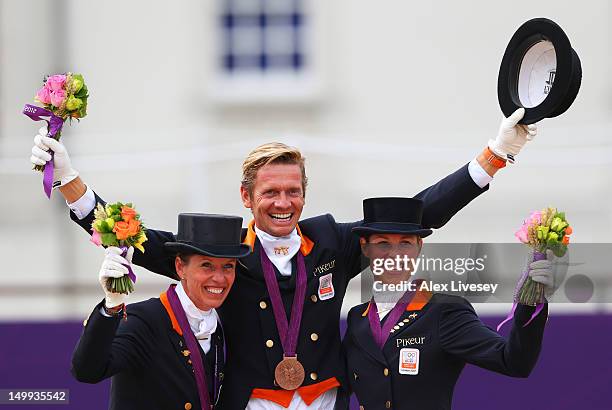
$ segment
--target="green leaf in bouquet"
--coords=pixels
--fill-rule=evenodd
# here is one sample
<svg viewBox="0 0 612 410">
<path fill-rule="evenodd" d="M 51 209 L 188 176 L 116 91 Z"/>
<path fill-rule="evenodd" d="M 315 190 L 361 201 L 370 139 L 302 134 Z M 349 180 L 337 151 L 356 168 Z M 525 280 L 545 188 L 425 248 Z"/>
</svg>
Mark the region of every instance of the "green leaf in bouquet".
<svg viewBox="0 0 612 410">
<path fill-rule="evenodd" d="M 114 233 L 103 233 L 99 236 L 101 237 L 101 241 L 104 246 L 119 246 L 116 236 Z"/>
<path fill-rule="evenodd" d="M 87 97 L 89 96 L 78 96 L 82 101 L 83 103 L 79 109 L 78 112 L 79 118 L 84 118 L 87 114 Z"/>
<path fill-rule="evenodd" d="M 97 219 L 92 223 L 92 227 L 95 231 L 100 232 L 104 232 L 102 229 L 101 224 L 104 222 L 101 220 Z"/>
<path fill-rule="evenodd" d="M 553 252 L 553 254 L 557 257 L 563 257 L 567 251 L 567 245 L 566 245 L 562 243 L 555 243 L 557 244 L 551 246 L 550 248 Z"/>
<path fill-rule="evenodd" d="M 103 233 L 112 233 L 112 227 L 107 223 L 108 217 L 107 219 L 100 221 L 98 225 L 99 227 L 98 232 Z"/>
</svg>

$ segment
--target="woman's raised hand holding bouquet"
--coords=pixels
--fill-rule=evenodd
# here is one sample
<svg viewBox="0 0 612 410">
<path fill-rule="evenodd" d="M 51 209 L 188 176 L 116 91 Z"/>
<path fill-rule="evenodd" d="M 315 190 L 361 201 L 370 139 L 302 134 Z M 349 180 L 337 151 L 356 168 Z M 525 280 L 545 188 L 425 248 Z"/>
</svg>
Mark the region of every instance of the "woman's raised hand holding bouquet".
<svg viewBox="0 0 612 410">
<path fill-rule="evenodd" d="M 128 258 L 128 263 L 118 263 L 124 267 L 125 271 L 119 267 L 114 270 L 125 273 L 121 275 L 109 276 L 106 285 L 108 292 L 127 295 L 134 290 L 133 285 L 136 281 L 136 277 L 131 268 L 131 261 L 132 247 L 144 253 L 143 243 L 147 240 L 145 228 L 141 221 L 140 216 L 131 205 L 118 202 L 114 204 L 98 204 L 94 212 L 95 219 L 92 225 L 92 236 L 91 241 L 98 246 L 102 246 L 119 248 L 120 252 L 115 252 L 122 258 Z M 111 258 L 107 248 L 107 259 Z"/>
<path fill-rule="evenodd" d="M 52 187 L 68 182 L 78 175 L 75 171 L 69 172 L 65 169 L 58 169 L 54 176 L 54 167 L 53 154 L 60 154 L 63 147 L 58 143 L 63 125 L 66 120 L 79 120 L 87 115 L 88 90 L 82 74 L 70 73 L 47 76 L 44 81 L 43 87 L 38 90 L 35 99 L 41 106 L 26 104 L 23 110 L 24 114 L 36 121 L 45 120 L 48 128 L 42 128 L 35 142 L 31 160 L 34 164 L 34 170 L 43 171 L 43 186 L 46 194 L 50 199 Z M 69 165 L 69 160 L 65 161 Z"/>
<path fill-rule="evenodd" d="M 560 258 L 566 255 L 569 242 L 569 236 L 573 231 L 566 219 L 564 212 L 558 212 L 556 208 L 545 208 L 545 209 L 533 212 L 523 223 L 521 227 L 515 234 L 517 239 L 531 248 L 526 267 L 522 273 L 514 293 L 514 302 L 511 312 L 497 327 L 498 331 L 507 321 L 511 320 L 518 304 L 537 307 L 530 319 L 523 326 L 527 326 L 542 310 L 546 301 L 546 297 L 551 295 L 555 289 L 555 273 L 557 265 L 553 263 L 554 257 Z"/>
<path fill-rule="evenodd" d="M 558 257 L 562 257 L 566 254 L 569 241 L 569 237 L 572 233 L 572 228 L 566 220 L 564 212 L 557 212 L 557 208 L 546 208 L 540 211 L 534 211 L 515 234 L 516 238 L 521 242 L 529 246 L 533 251 L 533 262 L 535 262 L 548 259 L 546 253 L 551 253 Z M 516 302 L 527 305 L 534 306 L 545 302 L 545 285 L 541 282 L 534 280 L 534 275 L 529 275 L 527 269 L 520 280 L 515 297 Z"/>
</svg>

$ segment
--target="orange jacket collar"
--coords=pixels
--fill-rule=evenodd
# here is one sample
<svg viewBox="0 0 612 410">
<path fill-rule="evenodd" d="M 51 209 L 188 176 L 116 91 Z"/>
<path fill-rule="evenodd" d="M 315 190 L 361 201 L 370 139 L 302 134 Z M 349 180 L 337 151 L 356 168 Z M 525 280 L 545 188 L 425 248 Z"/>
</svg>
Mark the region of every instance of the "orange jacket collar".
<svg viewBox="0 0 612 410">
<path fill-rule="evenodd" d="M 302 234 L 299 225 L 296 226 L 297 232 L 301 239 L 301 243 L 300 250 L 303 256 L 307 256 L 312 250 L 314 246 L 314 242 L 312 241 L 306 236 Z M 251 220 L 247 228 L 247 233 L 243 242 L 243 244 L 248 244 L 253 250 L 254 246 L 256 237 L 256 233 L 254 229 L 255 221 Z"/>
<path fill-rule="evenodd" d="M 160 300 L 166 311 L 171 321 L 172 326 L 173 328 L 176 332 L 177 333 L 182 336 L 182 331 L 179 325 L 175 315 L 169 302 L 167 294 L 167 291 L 166 291 L 160 294 Z"/>
</svg>

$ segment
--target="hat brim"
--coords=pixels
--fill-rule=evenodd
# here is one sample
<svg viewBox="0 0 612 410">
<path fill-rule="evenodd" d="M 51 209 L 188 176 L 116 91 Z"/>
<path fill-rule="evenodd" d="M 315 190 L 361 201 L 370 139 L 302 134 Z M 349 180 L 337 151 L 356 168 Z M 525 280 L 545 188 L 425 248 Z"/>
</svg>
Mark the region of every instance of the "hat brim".
<svg viewBox="0 0 612 410">
<path fill-rule="evenodd" d="M 226 258 L 241 258 L 251 254 L 251 247 L 245 244 L 231 245 L 196 245 L 180 242 L 166 242 L 164 246 L 167 252 L 175 255 L 178 254 L 199 254 L 213 257 Z"/>
<path fill-rule="evenodd" d="M 395 234 L 416 235 L 422 238 L 429 236 L 434 232 L 430 229 L 416 228 L 413 226 L 405 226 L 408 224 L 379 223 L 373 223 L 365 225 L 359 226 L 352 228 L 353 233 L 359 236 L 368 236 L 372 234 Z"/>
<path fill-rule="evenodd" d="M 515 32 L 506 49 L 500 67 L 498 79 L 498 99 L 500 107 L 506 118 L 523 105 L 519 97 L 519 72 L 526 52 L 537 43 L 541 41 L 548 41 L 552 43 L 555 52 L 556 64 L 554 83 L 546 97 L 542 102 L 533 107 L 525 107 L 525 115 L 518 123 L 525 124 L 535 123 L 545 118 L 550 118 L 560 115 L 568 109 L 577 96 L 580 87 L 582 75 L 581 65 L 578 56 L 571 46 L 569 39 L 561 28 L 554 22 L 545 18 L 536 18 L 526 22 Z"/>
</svg>

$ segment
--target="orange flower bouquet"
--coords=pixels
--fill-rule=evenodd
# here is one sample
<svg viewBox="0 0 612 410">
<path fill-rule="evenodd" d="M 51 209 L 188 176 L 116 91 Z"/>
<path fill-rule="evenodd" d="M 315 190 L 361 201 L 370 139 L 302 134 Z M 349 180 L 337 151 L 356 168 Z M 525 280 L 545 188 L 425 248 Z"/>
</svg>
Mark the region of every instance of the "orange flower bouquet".
<svg viewBox="0 0 612 410">
<path fill-rule="evenodd" d="M 121 247 L 123 251 L 121 256 L 125 256 L 129 247 L 132 246 L 140 251 L 144 253 L 143 243 L 147 240 L 146 233 L 146 229 L 140 220 L 140 216 L 133 207 L 131 203 L 124 204 L 120 202 L 109 204 L 105 206 L 99 203 L 94 211 L 95 220 L 92 224 L 93 233 L 91 241 L 98 246 L 114 246 Z M 120 278 L 113 278 L 108 281 L 108 290 L 115 293 L 130 294 L 134 289 L 133 284 L 137 279 L 130 266 L 126 266 L 128 269 L 128 274 Z"/>
</svg>

